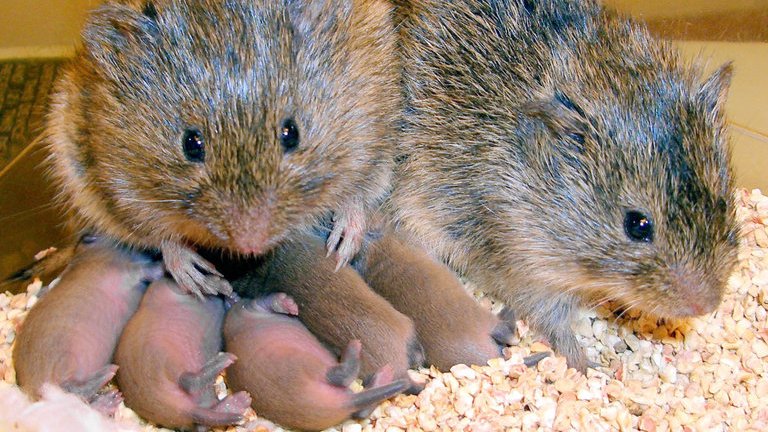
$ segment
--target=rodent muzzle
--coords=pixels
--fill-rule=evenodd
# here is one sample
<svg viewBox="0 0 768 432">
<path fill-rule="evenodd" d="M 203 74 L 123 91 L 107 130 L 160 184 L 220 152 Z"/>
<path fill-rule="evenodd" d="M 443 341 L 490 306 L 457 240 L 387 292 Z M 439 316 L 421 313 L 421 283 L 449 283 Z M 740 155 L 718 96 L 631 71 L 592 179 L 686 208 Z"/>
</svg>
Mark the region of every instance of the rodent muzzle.
<svg viewBox="0 0 768 432">
<path fill-rule="evenodd" d="M 662 315 L 673 317 L 685 317 L 702 315 L 714 311 L 721 302 L 724 286 L 723 282 L 709 277 L 706 273 L 689 269 L 684 267 L 670 268 L 668 286 L 670 293 L 677 301 L 661 303 L 659 310 Z"/>
<path fill-rule="evenodd" d="M 225 219 L 226 228 L 232 248 L 244 254 L 260 255 L 267 251 L 278 240 L 271 235 L 275 209 L 273 204 L 274 200 L 259 200 L 257 204 L 246 208 L 238 207 L 230 208 Z"/>
</svg>

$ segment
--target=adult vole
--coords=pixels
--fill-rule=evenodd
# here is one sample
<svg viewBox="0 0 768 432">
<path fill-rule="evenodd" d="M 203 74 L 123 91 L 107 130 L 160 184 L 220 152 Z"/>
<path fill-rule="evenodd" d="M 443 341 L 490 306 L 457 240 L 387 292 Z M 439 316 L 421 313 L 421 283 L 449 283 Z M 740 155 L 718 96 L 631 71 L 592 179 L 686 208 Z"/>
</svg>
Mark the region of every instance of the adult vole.
<svg viewBox="0 0 768 432">
<path fill-rule="evenodd" d="M 390 5 L 382 0 L 254 1 L 174 0 L 109 1 L 91 13 L 83 32 L 83 47 L 56 83 L 46 133 L 51 156 L 52 173 L 62 192 L 62 199 L 81 225 L 134 246 L 162 250 L 165 266 L 183 288 L 198 294 L 231 291 L 227 282 L 194 250 L 198 246 L 218 248 L 237 254 L 261 254 L 292 233 L 333 215 L 336 224 L 329 240 L 329 249 L 336 250 L 341 264 L 352 255 L 361 241 L 367 210 L 378 205 L 388 186 L 392 162 L 392 135 L 399 99 L 395 38 Z"/>
<path fill-rule="evenodd" d="M 665 317 L 680 317 L 708 313 L 717 306 L 735 260 L 737 231 L 731 197 L 732 179 L 723 108 L 732 68 L 726 64 L 704 80 L 699 67 L 686 64 L 668 43 L 652 39 L 643 26 L 605 11 L 594 0 L 486 1 L 441 2 L 425 0 L 399 3 L 405 104 L 402 142 L 391 204 L 399 228 L 408 231 L 483 290 L 499 297 L 550 339 L 557 351 L 565 355 L 570 365 L 584 370 L 588 362 L 569 325 L 578 306 L 612 300 Z"/>
</svg>

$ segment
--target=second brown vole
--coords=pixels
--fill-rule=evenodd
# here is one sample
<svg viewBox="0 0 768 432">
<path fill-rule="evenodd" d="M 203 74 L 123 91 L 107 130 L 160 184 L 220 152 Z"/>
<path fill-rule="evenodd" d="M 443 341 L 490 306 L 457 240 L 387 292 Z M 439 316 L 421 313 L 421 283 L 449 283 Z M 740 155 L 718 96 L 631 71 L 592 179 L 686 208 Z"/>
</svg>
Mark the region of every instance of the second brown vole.
<svg viewBox="0 0 768 432">
<path fill-rule="evenodd" d="M 737 234 L 732 197 L 732 180 L 723 108 L 731 73 L 729 64 L 702 80 L 700 68 L 687 65 L 668 43 L 655 41 L 641 25 L 606 12 L 593 0 L 557 0 L 502 2 L 483 0 L 450 2 L 402 0 L 401 27 L 405 104 L 402 140 L 392 202 L 398 227 L 408 231 L 482 290 L 499 297 L 548 338 L 572 366 L 584 370 L 588 362 L 569 324 L 579 306 L 612 300 L 662 316 L 677 317 L 703 314 L 716 309 L 736 257 Z"/>
<path fill-rule="evenodd" d="M 367 211 L 377 205 L 387 189 L 392 163 L 392 139 L 400 93 L 390 4 L 382 0 L 287 2 L 259 0 L 131 0 L 109 1 L 91 13 L 83 32 L 83 47 L 56 83 L 47 128 L 53 175 L 61 189 L 62 198 L 80 224 L 137 247 L 161 249 L 167 269 L 182 287 L 196 293 L 229 292 L 229 286 L 210 264 L 195 253 L 195 246 L 218 248 L 237 254 L 261 254 L 296 231 L 333 216 L 336 224 L 328 241 L 342 263 L 352 255 L 363 233 Z"/>
</svg>

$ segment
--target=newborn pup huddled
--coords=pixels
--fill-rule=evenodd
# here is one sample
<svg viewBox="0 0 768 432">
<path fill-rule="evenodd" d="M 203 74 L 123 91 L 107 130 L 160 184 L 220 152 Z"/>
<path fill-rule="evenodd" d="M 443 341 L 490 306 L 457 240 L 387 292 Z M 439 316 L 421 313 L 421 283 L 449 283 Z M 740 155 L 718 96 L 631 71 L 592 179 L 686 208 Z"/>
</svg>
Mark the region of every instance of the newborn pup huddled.
<svg viewBox="0 0 768 432">
<path fill-rule="evenodd" d="M 413 320 L 418 339 L 424 350 L 425 363 L 446 371 L 456 364 L 468 364 L 485 365 L 489 359 L 503 357 L 502 348 L 512 344 L 516 335 L 514 316 L 506 311 L 498 318 L 469 296 L 462 283 L 453 271 L 427 254 L 424 250 L 398 237 L 395 233 L 387 232 L 369 236 L 355 265 L 368 286 L 385 299 L 396 309 Z"/>
<path fill-rule="evenodd" d="M 404 378 L 393 380 L 393 369 L 386 365 L 375 373 L 369 384 L 371 388 L 354 394 L 348 387 L 357 377 L 360 367 L 361 344 L 359 340 L 350 341 L 343 353 L 340 363 L 307 329 L 295 316 L 301 312 L 292 298 L 280 292 L 254 299 L 244 299 L 232 306 L 227 315 L 224 327 L 225 348 L 240 360 L 228 369 L 226 379 L 228 386 L 234 390 L 245 390 L 261 396 L 253 398 L 253 406 L 257 413 L 284 426 L 306 430 L 320 430 L 336 425 L 353 416 L 367 415 L 367 411 L 382 401 L 402 392 L 411 386 L 410 381 Z"/>
<path fill-rule="evenodd" d="M 161 263 L 142 253 L 134 252 L 113 244 L 105 238 L 86 236 L 80 241 L 73 259 L 67 267 L 57 284 L 46 292 L 29 312 L 19 331 L 13 350 L 13 357 L 18 385 L 31 395 L 39 398 L 40 387 L 46 383 L 56 384 L 88 401 L 94 401 L 99 390 L 111 380 L 117 368 L 112 362 L 113 353 L 124 327 L 138 307 L 145 289 L 150 282 L 161 277 L 163 272 Z M 119 394 L 108 393 L 96 403 L 108 411 L 115 408 L 120 401 Z"/>
<path fill-rule="evenodd" d="M 234 393 L 219 401 L 213 385 L 220 373 L 237 360 L 236 356 L 220 351 L 223 347 L 222 329 L 225 312 L 224 301 L 219 297 L 207 296 L 202 300 L 183 291 L 172 279 L 164 278 L 150 284 L 138 310 L 125 327 L 115 353 L 115 362 L 118 366 L 117 383 L 124 396 L 125 404 L 144 418 L 163 427 L 191 429 L 196 426 L 223 426 L 239 422 L 252 400 L 247 392 Z"/>
</svg>

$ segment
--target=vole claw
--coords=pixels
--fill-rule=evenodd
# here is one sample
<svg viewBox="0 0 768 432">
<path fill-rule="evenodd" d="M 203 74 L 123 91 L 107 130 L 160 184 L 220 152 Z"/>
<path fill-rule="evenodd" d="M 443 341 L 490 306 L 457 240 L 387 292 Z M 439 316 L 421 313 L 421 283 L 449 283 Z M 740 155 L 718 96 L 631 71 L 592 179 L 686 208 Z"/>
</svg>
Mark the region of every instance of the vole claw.
<svg viewBox="0 0 768 432">
<path fill-rule="evenodd" d="M 114 416 L 123 400 L 122 394 L 117 390 L 111 390 L 97 395 L 89 401 L 90 406 L 97 411 L 109 417 Z"/>
<path fill-rule="evenodd" d="M 366 222 L 364 210 L 358 206 L 352 206 L 345 211 L 341 211 L 335 214 L 333 220 L 333 228 L 326 243 L 327 251 L 327 257 L 336 252 L 337 260 L 336 272 L 349 262 L 357 253 L 361 248 L 365 233 L 366 226 Z"/>
<path fill-rule="evenodd" d="M 174 242 L 164 242 L 161 246 L 163 261 L 167 270 L 173 277 L 179 286 L 186 291 L 201 299 L 206 295 L 214 295 L 221 294 L 229 297 L 233 292 L 231 285 L 223 278 L 221 273 L 217 271 L 213 265 L 188 247 Z"/>
<path fill-rule="evenodd" d="M 535 366 L 543 359 L 549 357 L 552 353 L 547 351 L 545 352 L 541 352 L 528 356 L 523 359 L 523 363 L 524 363 L 526 367 L 531 367 Z"/>
</svg>

